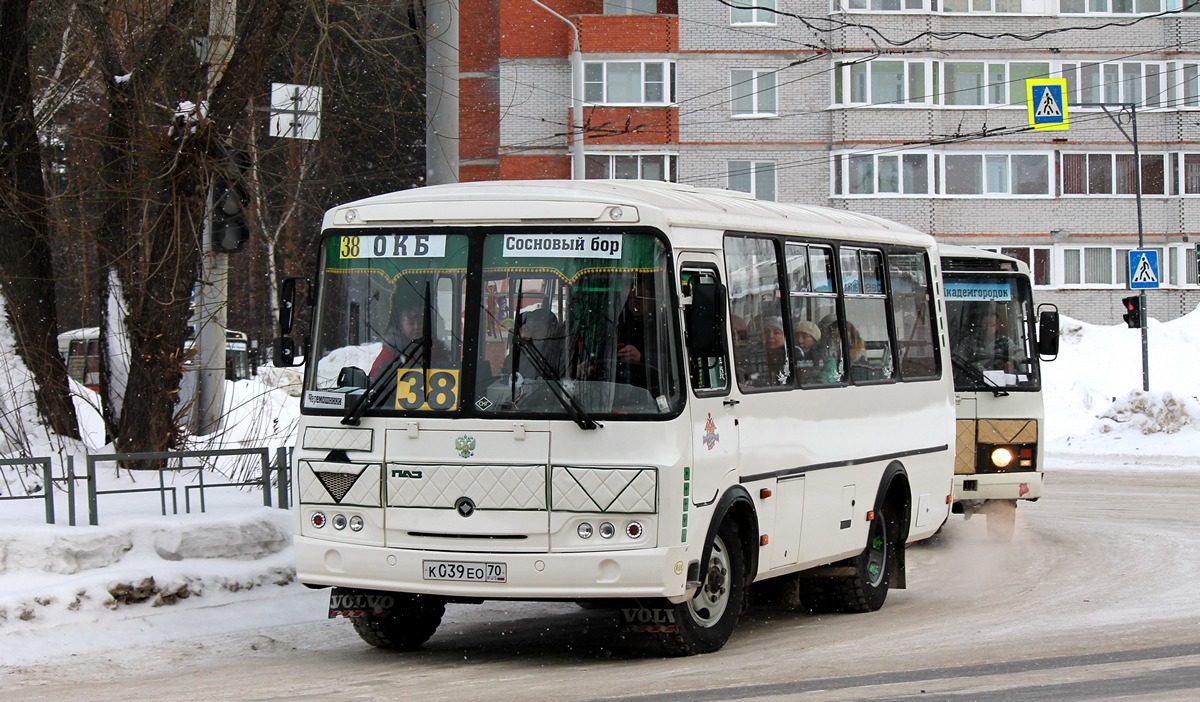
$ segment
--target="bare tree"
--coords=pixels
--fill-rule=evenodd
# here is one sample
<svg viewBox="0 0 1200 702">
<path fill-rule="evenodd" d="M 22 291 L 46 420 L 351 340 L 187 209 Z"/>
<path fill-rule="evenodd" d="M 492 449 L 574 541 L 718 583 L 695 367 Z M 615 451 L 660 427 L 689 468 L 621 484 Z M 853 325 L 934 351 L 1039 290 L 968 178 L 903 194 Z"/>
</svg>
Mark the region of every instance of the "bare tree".
<svg viewBox="0 0 1200 702">
<path fill-rule="evenodd" d="M 3 292 L 19 352 L 35 378 L 38 410 L 56 434 L 79 439 L 78 425 L 68 391 L 66 370 L 57 348 L 56 294 L 50 240 L 52 226 L 47 214 L 47 199 L 34 111 L 29 54 L 29 20 L 30 0 L 0 0 L 0 252 L 0 274 L 4 279 Z"/>
<path fill-rule="evenodd" d="M 193 37 L 206 35 L 208 5 L 197 0 L 173 0 L 167 4 L 131 2 L 121 5 L 82 4 L 105 85 L 108 116 L 99 173 L 102 183 L 97 239 L 107 266 L 116 273 L 127 312 L 126 324 L 131 352 L 129 376 L 116 425 L 116 445 L 122 451 L 153 451 L 178 447 L 182 435 L 176 412 L 192 293 L 199 259 L 208 187 L 215 175 L 230 168 L 227 137 L 243 115 L 248 97 L 260 90 L 263 68 L 289 4 L 286 0 L 254 0 L 240 18 L 232 60 L 212 89 L 193 55 Z"/>
</svg>

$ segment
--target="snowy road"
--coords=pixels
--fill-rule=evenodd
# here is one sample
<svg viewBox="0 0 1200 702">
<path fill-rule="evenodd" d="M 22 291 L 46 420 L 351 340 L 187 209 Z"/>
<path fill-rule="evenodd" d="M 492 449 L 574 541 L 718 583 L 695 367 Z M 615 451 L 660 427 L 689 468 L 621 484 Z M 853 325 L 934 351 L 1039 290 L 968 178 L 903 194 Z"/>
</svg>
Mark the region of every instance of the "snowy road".
<svg viewBox="0 0 1200 702">
<path fill-rule="evenodd" d="M 480 607 L 452 606 L 439 633 L 417 654 L 391 654 L 366 647 L 346 622 L 320 619 L 326 595 L 290 587 L 279 591 L 309 620 L 282 626 L 261 624 L 251 603 L 195 610 L 197 629 L 227 617 L 257 628 L 231 634 L 185 633 L 150 650 L 133 635 L 122 650 L 3 669 L 5 700 L 48 699 L 129 700 L 217 699 L 290 700 L 579 700 L 616 698 L 650 700 L 1190 700 L 1200 698 L 1200 479 L 1200 472 L 1088 471 L 1074 469 L 1048 472 L 1045 499 L 1020 509 L 1013 544 L 989 544 L 983 520 L 954 516 L 939 539 L 909 549 L 909 590 L 893 592 L 881 612 L 864 615 L 814 615 L 753 608 L 730 643 L 717 655 L 665 660 L 617 637 L 607 614 L 566 605 L 490 603 Z"/>
</svg>

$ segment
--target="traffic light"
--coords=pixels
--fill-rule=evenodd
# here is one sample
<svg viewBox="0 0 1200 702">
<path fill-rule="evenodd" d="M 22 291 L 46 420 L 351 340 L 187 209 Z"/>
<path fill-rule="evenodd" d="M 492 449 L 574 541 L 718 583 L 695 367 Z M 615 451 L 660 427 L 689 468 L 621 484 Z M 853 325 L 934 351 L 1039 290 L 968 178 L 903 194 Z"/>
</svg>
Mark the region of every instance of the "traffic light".
<svg viewBox="0 0 1200 702">
<path fill-rule="evenodd" d="M 219 253 L 236 253 L 242 251 L 249 236 L 249 230 L 245 218 L 245 209 L 248 204 L 248 200 L 240 189 L 223 178 L 218 178 L 213 187 L 212 236 L 212 250 Z"/>
<path fill-rule="evenodd" d="M 1122 302 L 1126 310 L 1123 318 L 1129 328 L 1139 328 L 1142 326 L 1141 295 L 1122 298 Z"/>
</svg>

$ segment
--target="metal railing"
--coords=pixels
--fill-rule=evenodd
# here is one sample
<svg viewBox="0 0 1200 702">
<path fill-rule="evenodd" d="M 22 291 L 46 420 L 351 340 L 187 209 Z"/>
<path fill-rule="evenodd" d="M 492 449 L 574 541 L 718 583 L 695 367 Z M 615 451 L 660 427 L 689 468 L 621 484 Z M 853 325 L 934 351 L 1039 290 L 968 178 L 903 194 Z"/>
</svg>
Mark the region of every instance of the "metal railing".
<svg viewBox="0 0 1200 702">
<path fill-rule="evenodd" d="M 0 466 L 40 466 L 44 482 L 42 495 L 1 495 L 0 501 L 43 500 L 45 504 L 45 519 L 48 524 L 56 524 L 55 505 L 55 484 L 64 484 L 68 509 L 68 524 L 76 526 L 76 483 L 81 480 L 86 483 L 88 524 L 94 526 L 99 524 L 99 504 L 102 497 L 121 494 L 158 493 L 160 512 L 163 516 L 178 514 L 178 493 L 182 486 L 185 513 L 191 513 L 194 495 L 200 512 L 206 512 L 209 491 L 220 488 L 258 487 L 262 490 L 263 506 L 272 507 L 272 482 L 274 482 L 274 502 L 282 509 L 290 509 L 290 449 L 276 448 L 273 461 L 268 448 L 220 449 L 219 450 L 91 454 L 85 456 L 86 470 L 84 476 L 75 475 L 75 457 L 67 456 L 61 477 L 54 477 L 53 460 L 49 457 L 0 459 Z M 103 489 L 98 486 L 97 464 L 118 461 L 162 461 L 165 465 L 146 472 L 157 473 L 157 485 Z M 231 479 L 207 483 L 204 472 L 212 470 L 212 465 L 203 461 L 188 463 L 188 459 L 212 459 L 231 456 L 249 456 L 257 459 L 258 475 L 242 480 Z M 196 483 L 179 486 L 167 484 L 167 474 L 192 470 L 197 472 Z"/>
</svg>

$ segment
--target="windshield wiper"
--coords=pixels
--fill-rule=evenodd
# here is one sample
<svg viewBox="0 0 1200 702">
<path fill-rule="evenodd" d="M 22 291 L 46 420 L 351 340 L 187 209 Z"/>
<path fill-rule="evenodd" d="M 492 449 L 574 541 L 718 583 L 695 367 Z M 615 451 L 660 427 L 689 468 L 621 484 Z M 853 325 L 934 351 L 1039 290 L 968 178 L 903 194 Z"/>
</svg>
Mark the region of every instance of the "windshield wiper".
<svg viewBox="0 0 1200 702">
<path fill-rule="evenodd" d="M 516 337 L 513 358 L 519 358 L 519 349 L 524 349 L 535 368 L 546 382 L 556 400 L 560 403 L 579 427 L 585 430 L 594 430 L 601 426 L 587 414 L 585 410 L 563 384 L 557 370 L 552 365 L 532 340 L 522 337 Z M 514 360 L 513 376 L 516 375 Z"/>
<path fill-rule="evenodd" d="M 952 363 L 955 369 L 960 370 L 978 384 L 992 391 L 995 397 L 1007 396 L 1009 393 L 978 369 L 963 359 L 957 354 L 952 354 Z"/>
<path fill-rule="evenodd" d="M 423 340 L 414 339 L 390 361 L 376 377 L 372 378 L 365 391 L 349 409 L 341 421 L 344 425 L 357 426 L 364 412 L 387 387 L 389 383 L 395 381 L 397 372 L 403 364 L 410 363 L 413 359 L 412 353 Z"/>
</svg>

